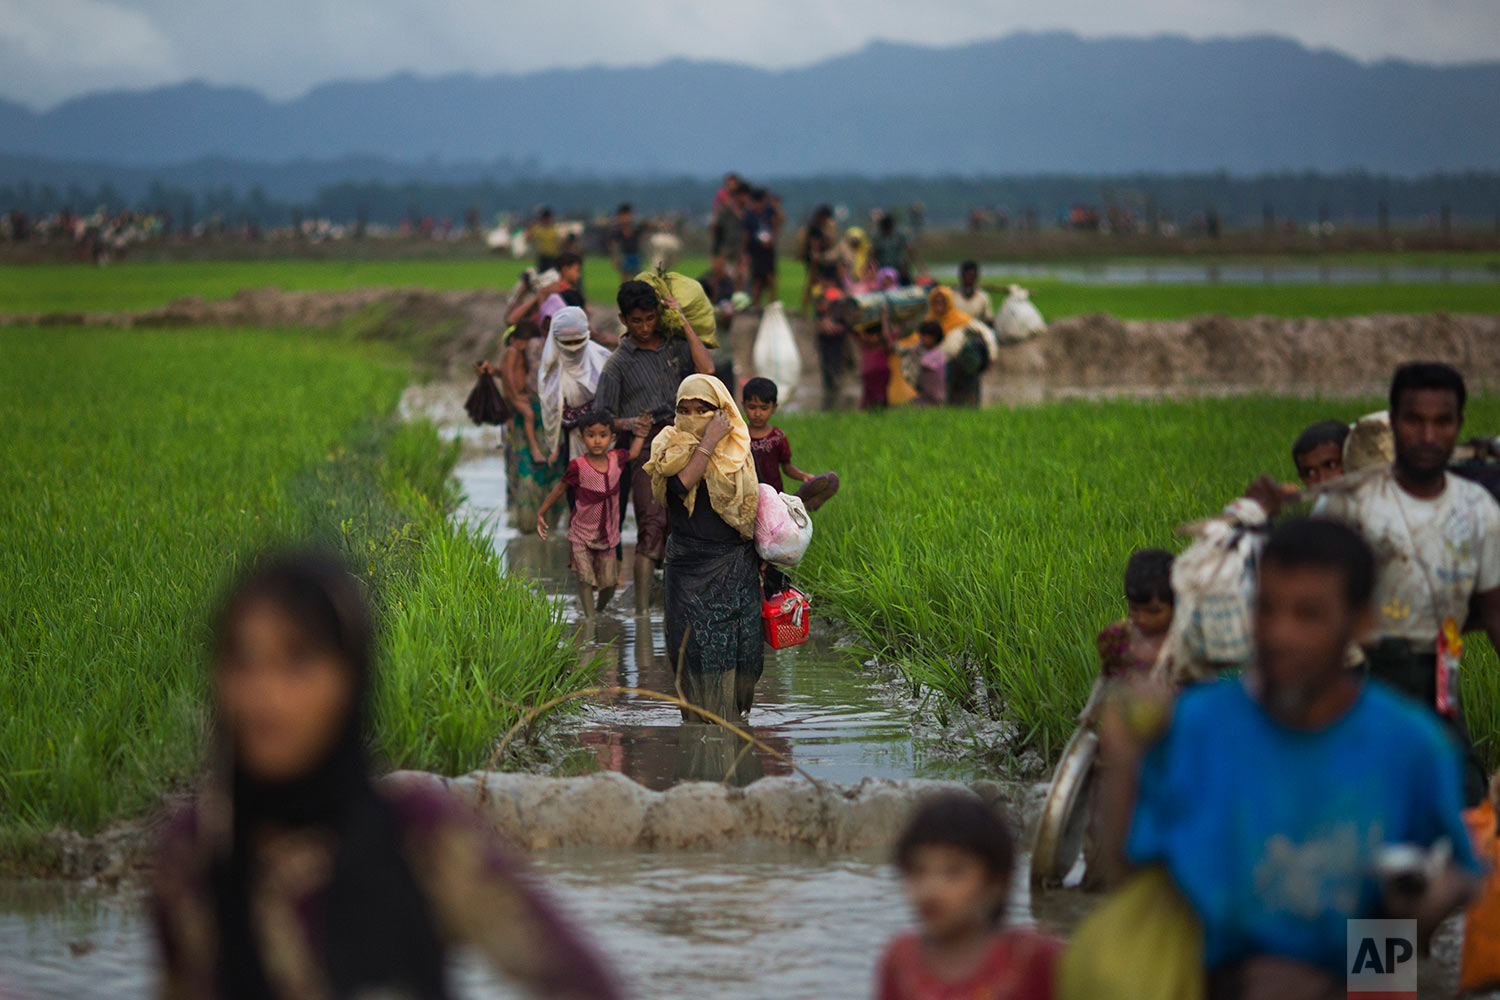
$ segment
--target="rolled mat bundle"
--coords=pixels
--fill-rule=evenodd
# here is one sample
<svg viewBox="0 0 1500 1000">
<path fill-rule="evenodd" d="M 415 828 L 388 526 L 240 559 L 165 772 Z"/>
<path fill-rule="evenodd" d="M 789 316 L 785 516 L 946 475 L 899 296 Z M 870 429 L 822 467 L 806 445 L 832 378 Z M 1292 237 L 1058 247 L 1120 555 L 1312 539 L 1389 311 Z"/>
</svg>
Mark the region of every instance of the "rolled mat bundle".
<svg viewBox="0 0 1500 1000">
<path fill-rule="evenodd" d="M 888 310 L 891 322 L 898 325 L 912 322 L 921 318 L 927 311 L 929 289 L 918 286 L 908 286 L 857 294 L 843 298 L 835 307 L 835 315 L 852 328 L 861 329 L 879 327 L 883 308 Z"/>
<path fill-rule="evenodd" d="M 500 392 L 493 377 L 482 373 L 463 405 L 472 422 L 479 425 L 491 424 L 502 425 L 508 422 L 513 414 L 512 408 Z"/>
<path fill-rule="evenodd" d="M 676 299 L 689 323 L 706 347 L 715 348 L 719 347 L 714 306 L 699 282 L 676 272 L 652 270 L 639 273 L 636 279 L 650 284 L 660 298 L 670 295 Z M 659 327 L 667 336 L 683 336 L 682 323 L 676 312 L 663 306 L 659 310 Z"/>
</svg>

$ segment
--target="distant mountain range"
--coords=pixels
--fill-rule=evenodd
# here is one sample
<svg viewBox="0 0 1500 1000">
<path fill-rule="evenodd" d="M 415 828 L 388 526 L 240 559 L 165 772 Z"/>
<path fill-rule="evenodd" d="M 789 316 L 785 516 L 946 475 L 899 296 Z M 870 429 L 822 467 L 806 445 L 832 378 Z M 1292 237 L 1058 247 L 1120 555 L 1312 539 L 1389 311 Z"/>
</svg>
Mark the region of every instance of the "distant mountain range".
<svg viewBox="0 0 1500 1000">
<path fill-rule="evenodd" d="M 92 93 L 40 113 L 0 100 L 0 155 L 149 167 L 215 158 L 269 162 L 345 160 L 344 176 L 357 178 L 361 157 L 442 171 L 444 163 L 503 163 L 516 172 L 602 176 L 713 175 L 731 166 L 752 174 L 791 176 L 841 172 L 881 175 L 1165 172 L 1365 169 L 1399 175 L 1500 167 L 1500 61 L 1446 67 L 1391 61 L 1369 64 L 1272 36 L 1197 42 L 1179 37 L 1086 40 L 1068 33 L 1023 33 L 988 42 L 943 49 L 881 43 L 804 68 L 774 71 L 724 63 L 672 61 L 648 68 L 552 70 L 521 75 L 419 77 L 407 74 L 371 82 L 331 82 L 289 102 L 273 102 L 253 90 L 194 82 L 144 91 Z"/>
</svg>

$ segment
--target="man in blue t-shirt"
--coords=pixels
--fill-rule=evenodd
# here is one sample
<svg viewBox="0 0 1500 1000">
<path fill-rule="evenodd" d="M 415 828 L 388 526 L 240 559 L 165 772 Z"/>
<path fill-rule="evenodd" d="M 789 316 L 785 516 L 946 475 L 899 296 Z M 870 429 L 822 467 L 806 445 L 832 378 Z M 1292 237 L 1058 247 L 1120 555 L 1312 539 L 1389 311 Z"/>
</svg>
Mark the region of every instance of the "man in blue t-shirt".
<svg viewBox="0 0 1500 1000">
<path fill-rule="evenodd" d="M 1128 826 L 1103 818 L 1128 866 L 1163 865 L 1202 921 L 1206 963 L 1215 995 L 1287 998 L 1302 989 L 1343 991 L 1348 918 L 1415 918 L 1422 939 L 1472 894 L 1478 869 L 1461 815 L 1459 753 L 1432 717 L 1387 688 L 1345 668 L 1345 650 L 1373 624 L 1374 556 L 1357 532 L 1340 522 L 1297 520 L 1275 530 L 1262 555 L 1254 618 L 1256 661 L 1243 679 L 1229 679 L 1188 690 L 1178 699 L 1164 735 L 1148 748 L 1126 733 L 1121 713 L 1110 713 L 1105 724 L 1106 774 L 1139 776 Z M 1399 891 L 1375 873 L 1384 848 L 1397 844 L 1429 849 L 1446 840 L 1452 857 L 1418 892 Z M 1130 788 L 1105 799 L 1130 809 Z"/>
</svg>

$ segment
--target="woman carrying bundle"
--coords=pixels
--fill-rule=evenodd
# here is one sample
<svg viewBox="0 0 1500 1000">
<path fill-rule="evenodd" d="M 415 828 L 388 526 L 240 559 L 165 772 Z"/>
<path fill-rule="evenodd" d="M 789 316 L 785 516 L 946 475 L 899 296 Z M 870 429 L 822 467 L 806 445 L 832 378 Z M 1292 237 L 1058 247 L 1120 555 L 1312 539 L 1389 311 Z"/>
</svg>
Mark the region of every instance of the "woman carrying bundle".
<svg viewBox="0 0 1500 1000">
<path fill-rule="evenodd" d="M 680 692 L 690 703 L 734 722 L 749 712 L 763 665 L 759 561 L 753 541 L 758 500 L 758 485 L 747 426 L 726 387 L 711 375 L 693 374 L 682 382 L 677 392 L 675 422 L 658 433 L 644 469 L 650 475 L 653 494 L 666 508 L 670 530 L 665 559 L 667 653 L 679 677 Z M 694 714 L 684 709 L 684 720 L 699 721 Z"/>
<path fill-rule="evenodd" d="M 992 330 L 956 307 L 951 289 L 936 285 L 929 294 L 929 310 L 924 320 L 938 323 L 943 333 L 941 347 L 948 361 L 946 395 L 948 403 L 955 406 L 978 406 L 980 402 L 980 376 L 999 351 Z"/>
</svg>

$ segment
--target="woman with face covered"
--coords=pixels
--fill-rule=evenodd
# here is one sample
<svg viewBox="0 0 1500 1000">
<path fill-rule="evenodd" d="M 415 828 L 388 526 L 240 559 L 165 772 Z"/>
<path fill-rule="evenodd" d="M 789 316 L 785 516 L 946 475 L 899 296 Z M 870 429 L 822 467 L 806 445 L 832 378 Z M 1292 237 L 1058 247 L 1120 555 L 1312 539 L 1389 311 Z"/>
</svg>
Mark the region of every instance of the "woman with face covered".
<svg viewBox="0 0 1500 1000">
<path fill-rule="evenodd" d="M 430 786 L 375 786 L 364 744 L 374 653 L 368 607 L 359 582 L 335 559 L 308 553 L 274 560 L 254 572 L 230 593 L 216 628 L 211 681 L 216 727 L 211 770 L 194 802 L 167 824 L 153 878 L 151 905 L 162 961 L 161 995 L 173 998 L 442 998 L 451 995 L 445 966 L 453 943 L 470 943 L 537 997 L 615 997 L 615 987 L 599 962 L 504 855 L 475 815 Z"/>
<path fill-rule="evenodd" d="M 677 391 L 675 423 L 662 430 L 652 444 L 651 455 L 644 468 L 650 476 L 654 496 L 667 508 L 669 531 L 665 560 L 667 652 L 687 701 L 733 721 L 749 712 L 763 663 L 759 560 L 753 541 L 759 490 L 746 423 L 724 385 L 711 375 L 694 374 L 684 380 Z M 698 721 L 689 712 L 683 718 Z"/>
<path fill-rule="evenodd" d="M 591 409 L 602 370 L 611 353 L 608 349 L 590 339 L 589 317 L 581 307 L 569 306 L 556 311 L 552 318 L 540 361 L 539 390 L 544 439 L 541 445 L 548 451 L 548 464 L 586 454 L 577 426 L 578 420 Z"/>
</svg>

